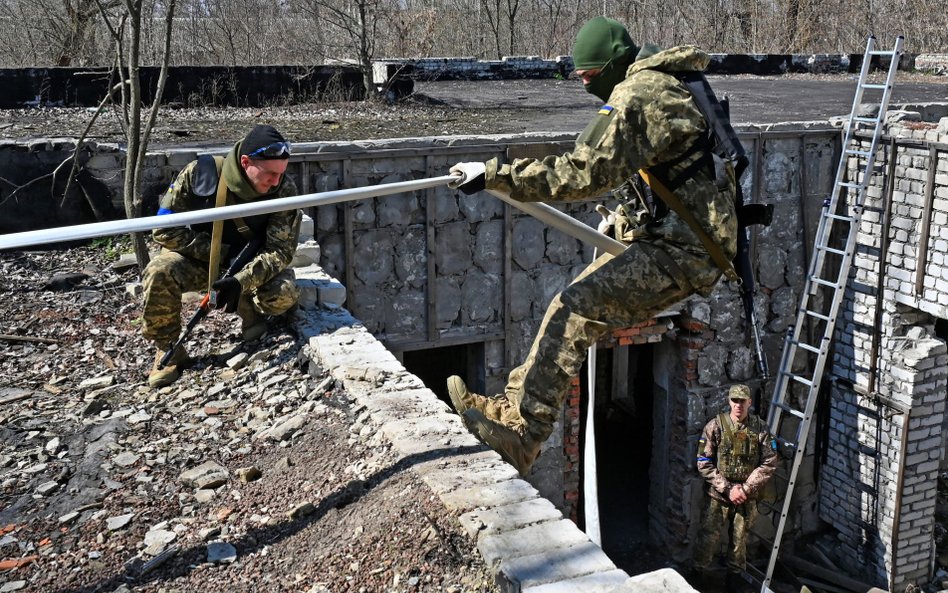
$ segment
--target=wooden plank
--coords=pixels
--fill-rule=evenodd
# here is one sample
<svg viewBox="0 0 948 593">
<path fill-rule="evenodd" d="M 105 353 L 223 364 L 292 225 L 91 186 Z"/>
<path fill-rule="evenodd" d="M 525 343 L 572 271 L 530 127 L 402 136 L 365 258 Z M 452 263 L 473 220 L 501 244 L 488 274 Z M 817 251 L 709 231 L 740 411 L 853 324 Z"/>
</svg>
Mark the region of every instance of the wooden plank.
<svg viewBox="0 0 948 593">
<path fill-rule="evenodd" d="M 925 269 L 927 265 L 928 246 L 932 216 L 937 160 L 937 150 L 933 145 L 929 150 L 929 165 L 925 191 L 925 202 L 922 217 L 921 237 L 917 246 L 916 263 L 915 295 L 919 297 L 923 294 L 924 288 Z"/>
<path fill-rule="evenodd" d="M 352 201 L 346 201 L 344 204 L 343 215 L 343 228 L 345 243 L 344 263 L 345 267 L 345 284 L 347 290 L 354 286 L 354 269 L 353 264 L 354 242 L 353 234 Z M 340 188 L 348 188 L 351 175 L 351 160 L 345 159 L 342 165 L 342 172 L 340 183 Z M 358 317 L 358 312 L 352 309 L 352 304 L 348 302 L 348 295 L 346 304 L 354 316 Z"/>
<path fill-rule="evenodd" d="M 0 334 L 0 340 L 16 342 L 31 342 L 51 344 L 55 344 L 59 343 L 57 339 L 29 336 L 21 336 L 5 334 Z"/>
<path fill-rule="evenodd" d="M 426 266 L 426 328 L 427 342 L 432 343 L 437 342 L 439 333 L 437 325 L 437 302 L 438 296 L 437 292 L 435 246 L 435 210 L 436 188 L 429 188 L 426 192 L 425 226 L 426 246 L 425 258 Z M 428 154 L 425 158 L 426 175 L 432 176 L 433 168 L 433 158 Z"/>
<path fill-rule="evenodd" d="M 35 393 L 32 391 L 19 388 L 5 388 L 0 390 L 0 405 L 19 401 L 31 398 Z"/>
<path fill-rule="evenodd" d="M 503 283 L 504 304 L 503 321 L 504 357 L 506 369 L 512 369 L 516 362 L 512 360 L 513 354 L 511 346 L 513 342 L 512 301 L 512 232 L 513 221 L 512 207 L 504 202 L 503 221 Z"/>
</svg>

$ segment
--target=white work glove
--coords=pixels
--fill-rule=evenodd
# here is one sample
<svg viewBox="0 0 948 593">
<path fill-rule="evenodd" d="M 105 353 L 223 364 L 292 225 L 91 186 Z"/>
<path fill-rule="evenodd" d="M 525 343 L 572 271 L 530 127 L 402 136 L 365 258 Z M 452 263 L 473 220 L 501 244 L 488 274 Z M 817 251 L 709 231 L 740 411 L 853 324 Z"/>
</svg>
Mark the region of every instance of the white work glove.
<svg viewBox="0 0 948 593">
<path fill-rule="evenodd" d="M 597 227 L 597 231 L 610 237 L 610 232 L 615 223 L 616 218 L 616 214 L 601 204 L 596 206 L 596 210 L 602 217 L 602 218 Z"/>
<path fill-rule="evenodd" d="M 458 189 L 468 195 L 484 190 L 486 168 L 484 162 L 463 162 L 456 164 L 450 168 L 449 173 L 453 175 L 459 175 L 458 179 L 447 184 L 453 189 Z"/>
</svg>

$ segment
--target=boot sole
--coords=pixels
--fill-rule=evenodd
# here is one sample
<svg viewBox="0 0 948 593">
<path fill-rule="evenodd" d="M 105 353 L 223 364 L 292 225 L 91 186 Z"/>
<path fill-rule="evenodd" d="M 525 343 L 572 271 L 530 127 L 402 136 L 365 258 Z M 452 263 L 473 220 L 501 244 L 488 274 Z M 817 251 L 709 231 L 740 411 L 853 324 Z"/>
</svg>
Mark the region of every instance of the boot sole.
<svg viewBox="0 0 948 593">
<path fill-rule="evenodd" d="M 449 397 L 455 410 L 458 414 L 462 414 L 471 407 L 464 401 L 463 395 L 467 392 L 466 383 L 458 376 L 454 375 L 449 377 L 447 381 L 447 386 Z"/>
</svg>

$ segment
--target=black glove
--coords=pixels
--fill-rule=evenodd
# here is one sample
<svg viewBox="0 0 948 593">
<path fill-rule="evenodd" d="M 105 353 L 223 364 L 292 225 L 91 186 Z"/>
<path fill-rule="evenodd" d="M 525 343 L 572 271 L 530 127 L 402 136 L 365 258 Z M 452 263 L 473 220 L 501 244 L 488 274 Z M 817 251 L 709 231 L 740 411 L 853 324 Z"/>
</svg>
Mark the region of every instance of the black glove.
<svg viewBox="0 0 948 593">
<path fill-rule="evenodd" d="M 212 284 L 212 288 L 217 291 L 216 306 L 217 310 L 223 308 L 225 312 L 232 313 L 237 310 L 238 302 L 242 292 L 242 288 L 238 280 L 234 276 L 229 276 L 216 281 Z"/>
</svg>

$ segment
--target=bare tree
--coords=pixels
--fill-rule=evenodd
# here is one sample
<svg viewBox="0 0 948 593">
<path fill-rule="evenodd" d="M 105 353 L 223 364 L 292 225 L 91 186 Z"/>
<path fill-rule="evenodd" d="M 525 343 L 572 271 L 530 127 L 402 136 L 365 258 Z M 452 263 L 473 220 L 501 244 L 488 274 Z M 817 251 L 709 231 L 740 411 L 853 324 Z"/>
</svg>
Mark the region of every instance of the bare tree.
<svg viewBox="0 0 948 593">
<path fill-rule="evenodd" d="M 307 0 L 300 5 L 302 10 L 306 12 L 318 23 L 326 29 L 326 37 L 329 54 L 344 60 L 354 60 L 362 74 L 366 98 L 378 97 L 374 84 L 372 62 L 375 56 L 383 19 L 397 7 L 394 0 Z"/>
</svg>

